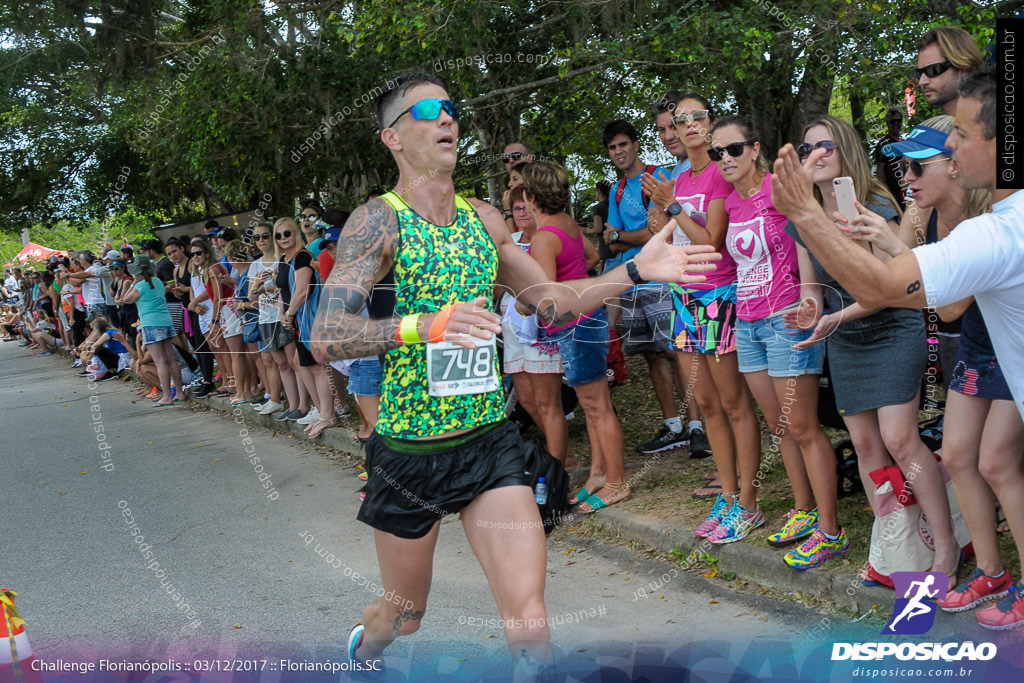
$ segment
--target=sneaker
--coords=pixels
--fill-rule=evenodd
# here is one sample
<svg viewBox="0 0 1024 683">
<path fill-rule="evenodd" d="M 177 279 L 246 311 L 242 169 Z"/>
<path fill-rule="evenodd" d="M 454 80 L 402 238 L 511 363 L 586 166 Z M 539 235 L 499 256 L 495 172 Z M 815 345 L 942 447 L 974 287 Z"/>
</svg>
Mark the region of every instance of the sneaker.
<svg viewBox="0 0 1024 683">
<path fill-rule="evenodd" d="M 261 398 L 250 400 L 249 404 L 254 407 L 261 407 L 270 401 L 269 397 L 259 397 Z"/>
<path fill-rule="evenodd" d="M 700 459 L 710 457 L 712 454 L 711 447 L 704 430 L 700 428 L 696 428 L 689 431 L 689 447 L 691 459 Z"/>
<path fill-rule="evenodd" d="M 730 505 L 723 494 L 719 493 L 717 498 L 707 518 L 697 526 L 694 533 L 698 538 L 705 538 L 715 530 L 720 525 L 731 509 Z"/>
<path fill-rule="evenodd" d="M 338 419 L 345 419 L 351 417 L 352 413 L 348 405 L 344 405 L 339 408 L 336 405 L 335 410 L 335 414 Z"/>
<path fill-rule="evenodd" d="M 959 612 L 966 611 L 988 600 L 1001 598 L 1007 595 L 1013 585 L 1012 577 L 1009 571 L 1005 569 L 999 577 L 986 576 L 980 568 L 976 568 L 966 581 L 947 594 L 946 598 L 938 601 L 938 606 L 946 612 Z"/>
<path fill-rule="evenodd" d="M 260 409 L 257 414 L 265 415 L 269 415 L 274 413 L 283 409 L 283 404 L 279 402 L 271 401 L 267 401 Z"/>
<path fill-rule="evenodd" d="M 90 370 L 89 372 L 88 368 L 77 373 L 78 376 L 85 376 L 90 374 Z"/>
<path fill-rule="evenodd" d="M 215 391 L 214 385 L 210 384 L 202 384 L 201 387 L 192 394 L 194 398 L 203 398 L 207 396 Z"/>
<path fill-rule="evenodd" d="M 1008 595 L 996 604 L 978 611 L 977 620 L 982 627 L 993 630 L 1008 630 L 1024 624 L 1024 581 L 1008 589 Z"/>
<path fill-rule="evenodd" d="M 82 366 L 82 360 L 79 358 L 77 358 L 71 366 L 73 368 L 78 368 Z"/>
<path fill-rule="evenodd" d="M 280 422 L 291 421 L 296 421 L 300 418 L 303 418 L 307 414 L 298 409 L 294 409 L 283 413 L 276 418 L 276 421 Z"/>
<path fill-rule="evenodd" d="M 161 396 L 162 392 L 157 387 L 153 387 L 150 391 L 144 398 L 155 399 Z"/>
<path fill-rule="evenodd" d="M 201 375 L 197 373 L 195 377 L 189 383 L 184 386 L 185 389 L 192 389 L 203 386 L 203 379 Z"/>
<path fill-rule="evenodd" d="M 791 509 L 785 516 L 786 521 L 782 529 L 768 537 L 767 542 L 771 545 L 777 546 L 784 545 L 800 540 L 812 534 L 817 529 L 818 514 L 816 509 L 809 511 Z"/>
<path fill-rule="evenodd" d="M 637 452 L 644 454 L 651 454 L 682 447 L 688 445 L 687 434 L 682 431 L 678 433 L 672 432 L 667 426 L 663 426 L 656 436 L 651 440 L 637 446 Z"/>
<path fill-rule="evenodd" d="M 378 666 L 381 664 L 380 659 L 375 662 L 379 668 L 370 668 L 367 663 L 359 659 L 357 655 L 358 648 L 362 643 L 364 632 L 364 626 L 360 621 L 352 630 L 349 635 L 347 648 L 348 658 L 352 665 L 350 677 L 355 680 L 377 680 L 383 677 L 384 673 L 383 668 Z"/>
<path fill-rule="evenodd" d="M 310 424 L 319 418 L 319 413 L 317 408 L 313 406 L 304 417 L 299 418 L 295 419 L 297 424 L 306 425 Z"/>
<path fill-rule="evenodd" d="M 796 569 L 807 569 L 819 566 L 830 558 L 842 556 L 849 550 L 850 544 L 844 529 L 840 528 L 839 538 L 832 540 L 828 539 L 820 529 L 815 528 L 810 537 L 798 547 L 785 554 L 784 560 L 787 565 Z"/>
<path fill-rule="evenodd" d="M 706 539 L 715 544 L 726 544 L 739 541 L 745 538 L 752 531 L 765 525 L 765 518 L 759 506 L 753 511 L 748 511 L 737 499 L 724 520 Z"/>
<path fill-rule="evenodd" d="M 52 352 L 47 350 L 36 354 L 37 357 L 42 357 L 52 355 Z"/>
</svg>

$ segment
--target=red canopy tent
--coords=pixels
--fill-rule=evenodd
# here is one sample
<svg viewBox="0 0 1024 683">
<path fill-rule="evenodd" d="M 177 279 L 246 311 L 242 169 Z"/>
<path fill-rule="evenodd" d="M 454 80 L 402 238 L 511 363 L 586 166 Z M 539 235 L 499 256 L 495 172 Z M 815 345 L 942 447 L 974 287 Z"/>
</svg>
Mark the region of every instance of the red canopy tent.
<svg viewBox="0 0 1024 683">
<path fill-rule="evenodd" d="M 37 261 L 44 261 L 51 256 L 56 255 L 67 256 L 69 252 L 51 249 L 41 245 L 29 241 L 22 249 L 14 259 L 22 264 L 30 260 Z"/>
</svg>

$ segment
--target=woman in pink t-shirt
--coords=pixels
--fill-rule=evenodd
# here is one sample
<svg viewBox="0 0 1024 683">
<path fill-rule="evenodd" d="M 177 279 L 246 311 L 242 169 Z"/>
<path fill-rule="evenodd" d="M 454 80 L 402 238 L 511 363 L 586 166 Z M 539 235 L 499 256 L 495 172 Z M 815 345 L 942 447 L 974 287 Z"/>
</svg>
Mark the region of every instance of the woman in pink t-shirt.
<svg viewBox="0 0 1024 683">
<path fill-rule="evenodd" d="M 709 154 L 723 176 L 736 190 L 724 201 L 729 220 L 726 243 L 737 264 L 737 350 L 739 367 L 772 430 L 772 442 L 779 447 L 794 494 L 794 504 L 782 529 L 767 540 L 777 546 L 807 538 L 805 542 L 784 556 L 785 563 L 797 569 L 808 569 L 847 552 L 850 544 L 836 517 L 837 482 L 834 453 L 817 417 L 818 379 L 823 367 L 823 352 L 818 346 L 799 350 L 794 345 L 810 337 L 812 330 L 786 328 L 783 313 L 808 298 L 815 299 L 820 311 L 823 296 L 814 278 L 808 252 L 784 231 L 788 220 L 771 204 L 771 176 L 761 155 L 758 137 L 750 122 L 737 116 L 720 119 L 713 128 Z M 762 468 L 769 468 L 775 453 L 771 453 Z"/>
<path fill-rule="evenodd" d="M 672 123 L 691 160 L 691 168 L 678 175 L 670 203 L 656 192 L 651 199 L 677 223 L 673 242 L 716 245 L 723 258 L 705 282 L 693 285 L 672 284 L 673 307 L 672 348 L 679 352 L 671 355 L 679 377 L 685 378 L 706 421 L 708 438 L 722 488 L 706 520 L 697 526 L 694 534 L 719 545 L 739 541 L 764 524 L 764 516 L 757 503 L 755 474 L 760 465 L 761 437 L 748 388 L 738 367 L 736 348 L 736 264 L 725 243 L 729 220 L 724 201 L 734 191 L 709 157 L 710 128 L 715 121 L 710 103 L 698 94 L 685 94 L 677 100 Z"/>
</svg>

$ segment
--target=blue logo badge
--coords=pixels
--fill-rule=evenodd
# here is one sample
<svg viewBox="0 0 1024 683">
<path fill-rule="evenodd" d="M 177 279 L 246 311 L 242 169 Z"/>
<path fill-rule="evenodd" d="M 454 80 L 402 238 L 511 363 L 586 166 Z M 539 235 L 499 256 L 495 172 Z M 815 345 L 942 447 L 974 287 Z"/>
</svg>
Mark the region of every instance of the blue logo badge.
<svg viewBox="0 0 1024 683">
<path fill-rule="evenodd" d="M 947 593 L 948 578 L 943 572 L 893 572 L 891 576 L 893 580 L 897 598 L 892 618 L 881 634 L 921 635 L 925 633 L 933 626 L 937 609 L 936 601 L 945 598 Z"/>
</svg>

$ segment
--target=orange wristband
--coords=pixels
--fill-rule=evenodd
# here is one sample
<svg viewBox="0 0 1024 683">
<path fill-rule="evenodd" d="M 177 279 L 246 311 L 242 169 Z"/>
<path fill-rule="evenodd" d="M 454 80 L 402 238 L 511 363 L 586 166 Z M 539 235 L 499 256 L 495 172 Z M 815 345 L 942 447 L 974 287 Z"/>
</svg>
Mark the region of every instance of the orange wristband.
<svg viewBox="0 0 1024 683">
<path fill-rule="evenodd" d="M 429 329 L 429 341 L 435 343 L 443 341 L 445 330 L 453 309 L 458 304 L 450 304 L 439 311 L 432 322 Z"/>
</svg>

